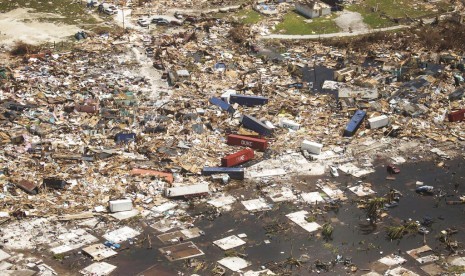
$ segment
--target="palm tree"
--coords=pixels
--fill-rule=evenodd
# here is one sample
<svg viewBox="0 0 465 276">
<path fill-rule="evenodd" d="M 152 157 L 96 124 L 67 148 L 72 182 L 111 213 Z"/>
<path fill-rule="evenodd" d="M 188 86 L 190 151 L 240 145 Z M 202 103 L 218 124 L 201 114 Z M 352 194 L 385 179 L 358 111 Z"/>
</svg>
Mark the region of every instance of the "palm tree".
<svg viewBox="0 0 465 276">
<path fill-rule="evenodd" d="M 379 216 L 379 210 L 383 207 L 384 207 L 385 202 L 386 203 L 390 201 L 386 198 L 384 197 L 374 197 L 376 198 L 371 198 L 368 202 L 366 207 L 367 215 L 367 216 L 370 220 L 370 224 L 375 224 Z"/>
<path fill-rule="evenodd" d="M 331 240 L 334 228 L 331 224 L 332 223 L 326 222 L 328 223 L 323 224 L 322 229 L 322 234 L 326 241 L 327 240 Z"/>
</svg>

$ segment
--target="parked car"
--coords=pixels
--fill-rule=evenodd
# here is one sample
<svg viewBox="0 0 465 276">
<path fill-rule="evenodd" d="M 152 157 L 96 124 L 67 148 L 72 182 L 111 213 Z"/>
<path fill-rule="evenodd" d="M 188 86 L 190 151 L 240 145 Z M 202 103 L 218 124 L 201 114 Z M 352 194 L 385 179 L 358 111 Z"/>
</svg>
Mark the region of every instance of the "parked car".
<svg viewBox="0 0 465 276">
<path fill-rule="evenodd" d="M 435 190 L 433 186 L 422 185 L 424 186 L 417 187 L 416 190 L 417 193 L 429 195 L 433 195 Z"/>
<path fill-rule="evenodd" d="M 334 166 L 329 166 L 331 175 L 334 177 L 338 177 L 339 176 L 338 172 L 338 168 Z"/>
<path fill-rule="evenodd" d="M 159 70 L 164 70 L 164 66 L 161 60 L 155 60 L 153 63 L 153 67 Z"/>
<path fill-rule="evenodd" d="M 103 12 L 109 15 L 112 15 L 117 14 L 117 10 L 116 6 L 112 5 L 108 5 L 110 6 L 102 6 L 104 7 Z"/>
<path fill-rule="evenodd" d="M 155 18 L 157 17 L 151 19 L 151 23 L 157 24 L 156 23 L 159 21 L 164 19 L 162 18 Z"/>
<path fill-rule="evenodd" d="M 170 22 L 167 20 L 163 18 L 153 18 L 151 22 L 158 25 L 168 25 Z"/>
<path fill-rule="evenodd" d="M 138 25 L 140 25 L 142 27 L 148 27 L 149 25 L 149 21 L 147 19 L 139 18 L 137 21 Z"/>
<path fill-rule="evenodd" d="M 184 21 L 187 22 L 191 23 L 195 23 L 197 22 L 197 18 L 192 16 L 187 16 L 189 17 L 186 17 Z"/>
<path fill-rule="evenodd" d="M 400 169 L 395 166 L 396 165 L 391 164 L 387 166 L 387 169 L 388 173 L 393 174 L 398 174 L 400 173 Z"/>
<path fill-rule="evenodd" d="M 303 83 L 291 83 L 293 84 L 288 84 L 288 88 L 295 88 L 299 89 L 303 88 Z"/>
<path fill-rule="evenodd" d="M 171 25 L 182 26 L 182 22 L 177 20 L 174 20 L 170 21 L 170 23 Z"/>
<path fill-rule="evenodd" d="M 146 48 L 146 55 L 149 57 L 153 57 L 154 55 L 154 49 L 150 47 L 148 48 Z"/>
</svg>

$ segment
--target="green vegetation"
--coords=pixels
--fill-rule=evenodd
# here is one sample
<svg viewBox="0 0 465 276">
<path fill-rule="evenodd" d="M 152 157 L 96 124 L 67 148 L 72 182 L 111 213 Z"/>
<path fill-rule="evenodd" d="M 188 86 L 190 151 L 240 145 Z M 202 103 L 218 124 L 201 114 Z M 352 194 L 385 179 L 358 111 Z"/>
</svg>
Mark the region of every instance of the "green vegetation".
<svg viewBox="0 0 465 276">
<path fill-rule="evenodd" d="M 409 222 L 402 225 L 396 226 L 391 226 L 387 228 L 387 233 L 389 238 L 393 240 L 397 239 L 401 239 L 405 234 L 414 233 L 418 232 L 418 228 L 419 228 L 418 224 L 415 222 Z"/>
<path fill-rule="evenodd" d="M 367 216 L 370 220 L 371 223 L 376 223 L 377 219 L 378 219 L 380 210 L 382 209 L 385 203 L 389 202 L 387 198 L 381 197 L 374 197 L 376 198 L 371 198 L 368 202 L 366 208 Z"/>
<path fill-rule="evenodd" d="M 310 222 L 315 222 L 316 221 L 316 217 L 312 215 L 313 216 L 306 217 L 305 219 L 306 221 L 312 223 Z"/>
<path fill-rule="evenodd" d="M 235 14 L 235 15 L 239 20 L 241 23 L 246 24 L 255 24 L 261 21 L 263 16 L 254 10 L 247 9 L 243 9 Z"/>
<path fill-rule="evenodd" d="M 360 7 L 354 8 L 353 6 L 347 9 L 349 10 L 357 12 L 359 12 L 362 16 L 363 18 L 363 22 L 367 24 L 369 27 L 373 28 L 377 28 L 390 27 L 396 25 L 397 25 L 394 21 L 382 16 L 378 13 L 372 12 L 368 9 L 362 8 L 364 7 Z"/>
<path fill-rule="evenodd" d="M 331 240 L 332 239 L 332 235 L 334 230 L 334 227 L 328 222 L 329 223 L 325 223 L 322 227 L 322 233 L 323 237 L 327 240 Z"/>
<path fill-rule="evenodd" d="M 54 254 L 53 257 L 55 260 L 62 261 L 64 258 L 65 257 L 64 254 Z"/>
<path fill-rule="evenodd" d="M 329 16 L 325 17 L 317 18 L 312 19 L 310 23 L 305 22 L 306 18 L 293 11 L 291 11 L 284 15 L 283 21 L 276 26 L 275 34 L 276 33 L 294 35 L 320 34 L 329 33 L 334 33 L 340 31 L 339 27 L 336 24 L 336 23 L 332 20 L 338 16 L 334 13 Z"/>
<path fill-rule="evenodd" d="M 465 267 L 461 266 L 450 266 L 447 269 L 447 271 L 448 273 L 452 273 L 456 275 L 463 273 L 465 273 Z"/>
<path fill-rule="evenodd" d="M 327 242 L 323 244 L 323 247 L 331 252 L 336 255 L 336 253 L 337 255 L 339 251 L 338 248 L 333 245 L 333 244 Z"/>
<path fill-rule="evenodd" d="M 0 11 L 7 12 L 19 8 L 25 8 L 30 9 L 29 13 L 44 13 L 43 18 L 39 15 L 36 19 L 41 21 L 70 24 L 74 25 L 85 24 L 95 24 L 99 21 L 90 14 L 86 12 L 85 2 L 80 1 L 66 0 L 43 1 L 23 0 L 18 0 L 14 1 L 8 0 L 0 0 Z"/>
<path fill-rule="evenodd" d="M 419 18 L 425 16 L 433 16 L 450 8 L 448 3 L 442 2 L 432 5 L 431 4 L 427 5 L 423 2 L 417 1 L 406 1 L 378 0 L 366 0 L 359 4 L 357 4 L 346 6 L 346 9 L 352 11 L 360 13 L 364 19 L 364 22 L 368 25 L 373 28 L 389 27 L 395 25 L 394 19 L 407 18 Z"/>
</svg>

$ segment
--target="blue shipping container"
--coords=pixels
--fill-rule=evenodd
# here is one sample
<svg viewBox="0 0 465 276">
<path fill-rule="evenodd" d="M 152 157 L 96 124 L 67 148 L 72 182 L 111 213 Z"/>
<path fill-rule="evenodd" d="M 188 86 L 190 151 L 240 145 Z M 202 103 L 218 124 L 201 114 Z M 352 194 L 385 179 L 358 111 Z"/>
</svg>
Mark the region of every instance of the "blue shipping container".
<svg viewBox="0 0 465 276">
<path fill-rule="evenodd" d="M 240 95 L 238 94 L 231 94 L 230 97 L 229 102 L 232 103 L 238 103 L 239 105 L 248 106 L 252 106 L 263 105 L 268 103 L 268 98 L 259 96 Z"/>
<path fill-rule="evenodd" d="M 115 142 L 118 143 L 126 143 L 131 141 L 135 141 L 136 138 L 136 134 L 134 133 L 119 133 L 115 135 Z"/>
<path fill-rule="evenodd" d="M 235 179 L 242 180 L 244 179 L 244 169 L 242 168 L 219 167 L 218 167 L 204 167 L 202 170 L 202 175 L 207 176 L 213 175 L 216 174 L 227 174 L 229 175 L 231 179 Z"/>
<path fill-rule="evenodd" d="M 362 110 L 357 110 L 347 125 L 343 135 L 345 137 L 349 137 L 353 136 L 361 125 L 363 121 L 366 116 L 366 112 Z"/>
<path fill-rule="evenodd" d="M 243 115 L 242 120 L 242 124 L 244 127 L 254 131 L 263 136 L 267 136 L 271 134 L 271 128 L 270 128 L 255 118 L 251 116 L 247 115 Z"/>
<path fill-rule="evenodd" d="M 225 102 L 219 98 L 213 97 L 209 99 L 209 101 L 210 103 L 217 106 L 231 114 L 234 114 L 235 110 L 231 105 Z"/>
</svg>

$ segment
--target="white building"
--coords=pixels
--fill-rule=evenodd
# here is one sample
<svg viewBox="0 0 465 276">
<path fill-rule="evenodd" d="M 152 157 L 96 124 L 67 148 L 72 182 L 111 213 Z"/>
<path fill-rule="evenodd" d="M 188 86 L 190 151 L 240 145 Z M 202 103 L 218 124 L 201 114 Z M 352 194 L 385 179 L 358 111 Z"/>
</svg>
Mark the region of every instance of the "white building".
<svg viewBox="0 0 465 276">
<path fill-rule="evenodd" d="M 328 5 L 322 2 L 318 1 L 312 1 L 309 0 L 305 1 L 301 1 L 296 3 L 295 7 L 297 12 L 308 18 L 315 18 L 328 15 L 331 13 L 331 7 Z"/>
</svg>

